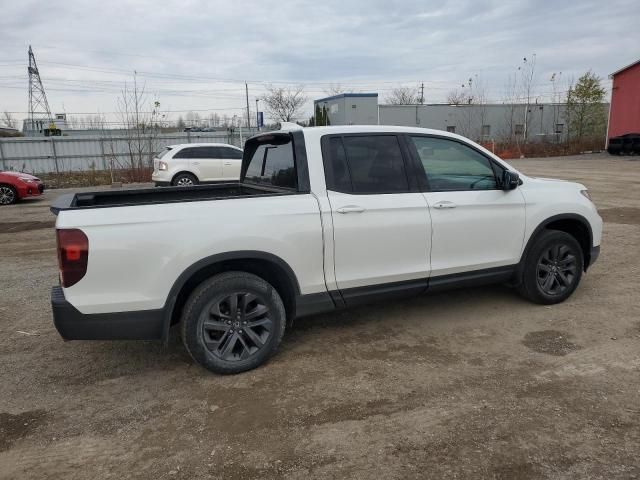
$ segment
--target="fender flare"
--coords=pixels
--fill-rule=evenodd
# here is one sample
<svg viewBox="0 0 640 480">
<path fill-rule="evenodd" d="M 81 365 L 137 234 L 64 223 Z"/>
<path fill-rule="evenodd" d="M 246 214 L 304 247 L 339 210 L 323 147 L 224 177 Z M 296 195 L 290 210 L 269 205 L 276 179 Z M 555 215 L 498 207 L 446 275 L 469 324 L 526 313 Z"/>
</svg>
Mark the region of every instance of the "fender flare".
<svg viewBox="0 0 640 480">
<path fill-rule="evenodd" d="M 567 213 L 565 214 L 560 214 L 552 216 L 544 220 L 535 228 L 530 236 L 524 249 L 517 267 L 516 277 L 518 280 L 521 276 L 524 268 L 524 263 L 528 254 L 534 243 L 535 239 L 541 231 L 545 229 L 550 224 L 559 220 L 574 220 L 578 221 L 586 227 L 589 235 L 589 246 L 593 246 L 593 233 L 591 225 L 585 217 L 579 214 L 571 213 Z M 588 250 L 582 253 L 585 257 L 591 254 Z"/>
<path fill-rule="evenodd" d="M 286 274 L 290 282 L 293 287 L 296 298 L 300 295 L 300 287 L 296 276 L 293 270 L 288 263 L 281 258 L 273 254 L 267 252 L 250 250 L 241 250 L 211 255 L 200 260 L 185 269 L 178 277 L 172 285 L 163 309 L 164 315 L 162 333 L 162 340 L 166 344 L 168 340 L 169 331 L 171 324 L 173 312 L 180 292 L 189 279 L 197 272 L 202 269 L 225 261 L 234 260 L 263 260 L 274 264 L 281 268 Z"/>
</svg>

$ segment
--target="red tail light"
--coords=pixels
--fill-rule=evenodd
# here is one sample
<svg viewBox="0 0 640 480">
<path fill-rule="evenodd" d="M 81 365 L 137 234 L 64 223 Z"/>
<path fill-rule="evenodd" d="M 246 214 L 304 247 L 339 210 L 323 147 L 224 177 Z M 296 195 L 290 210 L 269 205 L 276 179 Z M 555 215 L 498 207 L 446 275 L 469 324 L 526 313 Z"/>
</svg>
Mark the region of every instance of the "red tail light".
<svg viewBox="0 0 640 480">
<path fill-rule="evenodd" d="M 65 289 L 75 284 L 83 278 L 86 273 L 88 260 L 88 250 L 89 246 L 87 236 L 80 229 L 57 229 L 57 247 L 61 284 Z"/>
</svg>

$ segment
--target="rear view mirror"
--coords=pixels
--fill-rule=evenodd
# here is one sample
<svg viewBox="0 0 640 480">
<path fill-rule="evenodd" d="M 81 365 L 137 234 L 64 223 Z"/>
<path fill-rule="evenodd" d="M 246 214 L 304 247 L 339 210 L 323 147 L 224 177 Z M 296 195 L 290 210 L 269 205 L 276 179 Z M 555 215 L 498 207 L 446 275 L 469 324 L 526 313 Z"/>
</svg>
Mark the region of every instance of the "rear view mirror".
<svg viewBox="0 0 640 480">
<path fill-rule="evenodd" d="M 517 172 L 510 171 L 508 170 L 504 170 L 502 178 L 502 190 L 512 190 L 516 188 L 519 184 L 519 176 Z"/>
</svg>

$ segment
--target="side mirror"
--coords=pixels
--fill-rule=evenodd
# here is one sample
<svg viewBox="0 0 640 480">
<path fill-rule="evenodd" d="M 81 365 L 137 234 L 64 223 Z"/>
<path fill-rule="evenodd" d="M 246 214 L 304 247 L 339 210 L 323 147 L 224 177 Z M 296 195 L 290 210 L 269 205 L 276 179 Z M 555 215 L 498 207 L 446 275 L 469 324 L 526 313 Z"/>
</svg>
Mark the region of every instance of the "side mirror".
<svg viewBox="0 0 640 480">
<path fill-rule="evenodd" d="M 512 190 L 517 188 L 519 184 L 519 177 L 518 173 L 508 170 L 504 170 L 502 178 L 502 190 Z"/>
</svg>

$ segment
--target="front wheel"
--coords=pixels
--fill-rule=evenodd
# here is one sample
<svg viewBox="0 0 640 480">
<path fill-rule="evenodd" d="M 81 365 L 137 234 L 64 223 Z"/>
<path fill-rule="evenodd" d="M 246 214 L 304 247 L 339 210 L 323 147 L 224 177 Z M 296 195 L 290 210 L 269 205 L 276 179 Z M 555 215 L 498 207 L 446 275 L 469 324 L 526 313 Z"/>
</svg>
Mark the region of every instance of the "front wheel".
<svg viewBox="0 0 640 480">
<path fill-rule="evenodd" d="M 18 197 L 17 192 L 12 186 L 8 185 L 0 185 L 0 205 L 9 205 L 17 202 Z"/>
<path fill-rule="evenodd" d="M 282 301 L 276 290 L 268 283 L 255 275 L 243 272 L 228 272 L 213 276 L 201 284 L 190 296 L 185 306 L 181 326 L 183 343 L 189 353 L 196 362 L 213 372 L 224 374 L 234 374 L 255 368 L 263 363 L 275 353 L 281 341 L 286 326 L 286 312 Z"/>
<path fill-rule="evenodd" d="M 567 299 L 575 290 L 580 282 L 583 270 L 583 254 L 581 246 L 573 236 L 561 231 L 548 230 L 539 235 L 525 260 L 523 275 L 519 290 L 524 297 L 535 303 L 544 304 L 552 304 L 559 303 Z"/>
</svg>

